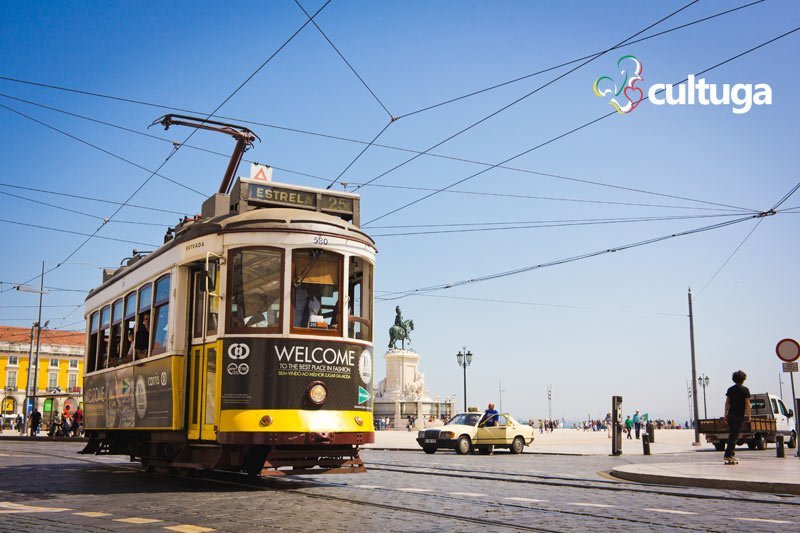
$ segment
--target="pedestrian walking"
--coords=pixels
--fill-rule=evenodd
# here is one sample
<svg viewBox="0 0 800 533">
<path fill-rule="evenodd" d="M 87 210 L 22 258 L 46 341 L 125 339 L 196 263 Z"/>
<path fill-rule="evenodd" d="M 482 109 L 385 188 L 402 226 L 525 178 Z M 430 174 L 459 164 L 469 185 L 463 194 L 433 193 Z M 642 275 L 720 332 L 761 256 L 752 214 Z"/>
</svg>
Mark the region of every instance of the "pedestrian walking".
<svg viewBox="0 0 800 533">
<path fill-rule="evenodd" d="M 633 422 L 629 414 L 626 418 L 625 423 L 625 429 L 627 437 L 626 438 L 628 439 L 632 439 L 631 432 L 631 431 L 633 427 Z"/>
<path fill-rule="evenodd" d="M 724 454 L 724 464 L 729 465 L 735 465 L 739 462 L 735 457 L 735 446 L 741 432 L 742 426 L 745 421 L 750 421 L 751 417 L 750 392 L 748 388 L 743 386 L 746 376 L 745 372 L 738 370 L 732 374 L 732 378 L 734 385 L 729 388 L 726 393 L 726 399 L 724 412 L 729 426 L 729 434 L 726 448 Z"/>
<path fill-rule="evenodd" d="M 640 439 L 641 423 L 641 419 L 640 412 L 637 408 L 633 417 L 633 423 L 635 431 L 635 435 L 636 439 Z"/>
<path fill-rule="evenodd" d="M 42 420 L 42 416 L 38 409 L 34 407 L 34 409 L 30 416 L 29 415 L 30 421 L 30 436 L 35 436 L 39 433 L 40 425 Z"/>
</svg>

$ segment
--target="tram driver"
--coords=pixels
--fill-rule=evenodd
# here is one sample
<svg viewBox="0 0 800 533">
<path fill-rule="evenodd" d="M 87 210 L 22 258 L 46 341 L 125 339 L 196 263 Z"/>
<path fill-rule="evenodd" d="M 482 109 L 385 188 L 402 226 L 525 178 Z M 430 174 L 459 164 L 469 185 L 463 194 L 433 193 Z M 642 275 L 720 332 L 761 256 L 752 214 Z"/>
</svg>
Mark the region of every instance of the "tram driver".
<svg viewBox="0 0 800 533">
<path fill-rule="evenodd" d="M 140 322 L 135 333 L 134 348 L 135 357 L 145 357 L 148 355 L 149 341 L 150 317 L 150 313 L 148 312 L 141 315 Z"/>
</svg>

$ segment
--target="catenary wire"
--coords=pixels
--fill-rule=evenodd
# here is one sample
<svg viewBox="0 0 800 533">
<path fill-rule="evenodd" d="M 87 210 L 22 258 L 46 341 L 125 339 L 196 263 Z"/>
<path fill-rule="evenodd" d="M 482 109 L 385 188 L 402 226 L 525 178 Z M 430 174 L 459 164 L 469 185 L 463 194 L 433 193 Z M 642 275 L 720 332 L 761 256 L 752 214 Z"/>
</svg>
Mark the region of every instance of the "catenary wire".
<svg viewBox="0 0 800 533">
<path fill-rule="evenodd" d="M 309 19 L 319 32 L 356 77 L 388 115 L 391 121 L 394 118 L 392 114 L 380 99 L 364 80 L 322 29 L 313 19 L 298 0 L 294 0 L 298 6 Z"/>
<path fill-rule="evenodd" d="M 597 52 L 574 59 L 519 77 L 457 97 L 446 100 L 442 102 L 424 107 L 417 110 L 400 115 L 396 118 L 403 118 L 427 111 L 474 96 L 530 78 L 590 58 L 598 57 L 606 52 Z M 705 17 L 635 40 L 616 46 L 610 50 L 614 50 L 624 46 L 628 46 L 639 43 L 694 25 L 759 4 L 766 0 L 756 0 L 756 1 L 746 4 Z"/>
<path fill-rule="evenodd" d="M 390 211 L 362 224 L 364 226 L 411 206 L 423 201 L 444 191 L 474 178 L 498 166 L 528 154 L 540 148 L 592 125 L 617 113 L 615 110 L 583 124 L 513 156 L 493 166 L 480 171 L 457 181 L 447 186 Z M 772 43 L 789 35 L 800 30 L 800 26 L 751 48 L 732 57 L 718 63 L 695 74 L 695 76 L 701 75 Z M 683 80 L 673 85 L 679 85 L 687 81 L 688 77 Z M 645 96 L 643 100 L 649 99 L 649 96 Z M 666 89 L 662 89 L 656 93 L 662 92 Z"/>
<path fill-rule="evenodd" d="M 50 291 L 67 292 L 75 292 L 88 293 L 88 290 L 69 288 L 63 288 L 45 285 L 43 288 Z M 20 283 L 0 280 L 0 285 L 10 285 L 13 291 L 16 286 L 24 285 L 28 282 Z"/>
<path fill-rule="evenodd" d="M 0 191 L 0 195 L 3 195 L 24 200 L 29 202 L 77 214 L 99 220 L 105 220 L 103 217 L 53 204 L 2 191 Z M 164 227 L 168 224 L 164 224 L 124 220 L 115 220 L 110 222 L 124 224 L 140 225 Z"/>
<path fill-rule="evenodd" d="M 74 198 L 84 200 L 110 204 L 115 205 L 122 205 L 122 202 L 118 202 L 109 200 L 68 193 L 64 192 L 27 187 L 5 183 L 0 183 L 0 186 L 54 195 Z M 184 216 L 188 216 L 187 213 L 133 204 L 127 204 L 127 207 L 153 211 Z"/>
<path fill-rule="evenodd" d="M 764 220 L 762 216 L 733 251 L 700 290 L 698 295 L 702 294 L 704 290 L 708 287 L 742 247 Z M 780 199 L 770 210 L 774 214 L 776 209 L 793 195 L 800 187 L 800 181 L 795 186 Z"/>
<path fill-rule="evenodd" d="M 639 241 L 569 257 L 501 272 L 478 277 L 403 291 L 397 291 L 394 295 L 381 298 L 381 300 L 395 300 L 422 293 L 434 292 L 491 280 L 512 276 L 531 271 L 583 260 L 607 254 L 648 245 L 675 238 L 722 228 L 764 216 L 768 216 L 768 212 L 747 216 L 727 221 Z"/>
<path fill-rule="evenodd" d="M 463 228 L 443 230 L 436 230 L 392 233 L 371 233 L 372 238 L 379 237 L 417 236 L 424 235 L 434 235 L 460 233 L 467 233 L 532 229 L 569 227 L 580 226 L 600 225 L 663 221 L 682 220 L 701 218 L 724 217 L 736 217 L 741 216 L 741 213 L 734 213 L 730 214 L 703 215 L 687 216 L 665 217 L 643 217 L 636 219 L 612 219 L 599 221 L 566 222 L 560 223 L 538 224 L 523 224 L 511 226 L 474 228 Z"/>
<path fill-rule="evenodd" d="M 476 121 L 423 151 L 424 154 L 444 144 L 510 108 L 542 90 L 557 82 L 570 74 L 582 68 L 603 55 L 615 47 L 625 43 L 644 32 L 686 9 L 700 0 L 693 0 L 688 3 L 636 33 L 598 55 L 584 61 L 563 73 L 540 85 L 531 91 Z M 380 179 L 422 156 L 422 154 L 417 154 L 365 182 L 369 184 Z M 356 187 L 356 191 L 361 187 Z"/>
<path fill-rule="evenodd" d="M 40 225 L 26 223 L 5 219 L 0 219 L 0 223 L 4 223 L 28 227 L 47 230 L 81 236 L 85 236 L 96 235 L 87 233 Z M 110 237 L 100 236 L 96 237 L 100 239 L 118 242 L 154 247 L 158 246 L 157 244 L 147 243 Z M 37 277 L 34 277 L 23 283 L 23 285 L 28 283 Z M 52 268 L 44 273 L 46 274 L 56 269 Z M 69 257 L 60 263 L 63 264 Z"/>
<path fill-rule="evenodd" d="M 618 309 L 571 305 L 511 300 L 487 298 L 468 297 L 436 294 L 425 294 L 423 293 L 416 296 L 425 297 L 481 302 L 531 306 L 566 309 L 627 313 L 633 314 L 666 316 L 677 317 L 686 317 L 686 314 L 670 313 L 647 311 Z M 392 291 L 375 291 L 378 293 L 386 292 L 392 295 Z"/>
<path fill-rule="evenodd" d="M 735 206 L 716 202 L 622 186 L 591 180 L 501 165 L 497 168 L 569 181 L 656 196 L 682 200 L 709 205 L 713 205 L 750 212 L 758 212 L 758 210 Z M 105 121 L 6 94 L 0 92 L 0 96 L 63 114 L 148 138 L 172 144 L 172 140 Z M 299 175 L 325 182 L 330 189 L 332 180 L 320 176 L 272 165 L 272 168 L 285 172 Z M 491 167 L 491 163 L 437 154 L 432 152 L 424 155 L 484 166 Z M 231 157 L 224 153 L 184 143 L 183 147 L 196 150 L 226 158 Z M 384 188 L 400 188 L 433 191 L 438 189 L 428 188 L 416 188 L 408 186 L 399 186 L 374 183 L 366 186 Z M 422 154 L 422 152 L 404 148 L 392 147 L 387 145 L 373 144 L 376 146 L 409 152 Z M 145 209 L 158 209 L 128 204 L 129 207 L 141 207 Z M 351 181 L 347 184 L 357 186 L 363 184 Z M 242 162 L 257 163 L 243 157 Z M 367 145 L 371 143 L 364 141 L 351 141 Z M 172 211 L 159 210 L 182 215 L 186 214 Z M 653 204 L 640 204 L 645 207 Z M 0 185 L 14 186 L 0 183 Z"/>
</svg>

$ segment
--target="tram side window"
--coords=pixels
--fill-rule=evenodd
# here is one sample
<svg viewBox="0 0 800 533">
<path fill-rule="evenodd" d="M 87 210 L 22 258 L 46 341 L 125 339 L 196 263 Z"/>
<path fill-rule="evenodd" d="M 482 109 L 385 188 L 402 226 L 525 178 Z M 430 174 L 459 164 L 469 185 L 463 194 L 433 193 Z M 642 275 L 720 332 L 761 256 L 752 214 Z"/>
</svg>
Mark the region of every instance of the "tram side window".
<svg viewBox="0 0 800 533">
<path fill-rule="evenodd" d="M 136 328 L 134 339 L 134 352 L 137 360 L 148 357 L 149 352 L 150 330 L 150 316 L 152 297 L 152 284 L 148 284 L 139 289 L 138 296 L 138 304 Z"/>
<path fill-rule="evenodd" d="M 348 286 L 349 290 L 348 319 L 348 337 L 366 340 L 372 340 L 372 329 L 371 325 L 372 315 L 373 281 L 373 267 L 368 261 L 357 257 L 350 257 L 349 281 Z"/>
<path fill-rule="evenodd" d="M 165 352 L 168 335 L 168 322 L 169 308 L 170 286 L 170 276 L 167 275 L 157 280 L 155 286 L 154 309 L 153 313 L 155 317 L 153 333 L 152 354 L 155 355 Z"/>
<path fill-rule="evenodd" d="M 87 355 L 87 371 L 92 371 L 96 370 L 98 342 L 99 322 L 99 312 L 95 312 L 91 314 L 89 325 L 90 323 L 89 331 Z"/>
<path fill-rule="evenodd" d="M 342 264 L 342 257 L 337 254 L 317 249 L 294 250 L 292 257 L 292 324 L 294 328 L 307 328 L 315 330 L 341 331 L 340 289 Z"/>
<path fill-rule="evenodd" d="M 122 347 L 121 353 L 122 355 L 121 363 L 127 363 L 133 361 L 133 352 L 136 309 L 136 292 L 132 292 L 125 296 L 123 328 Z"/>
<path fill-rule="evenodd" d="M 229 314 L 232 331 L 256 328 L 278 331 L 281 325 L 282 267 L 282 254 L 279 250 L 247 248 L 233 251 L 229 276 L 231 291 Z M 210 310 L 216 298 L 210 296 L 209 301 Z"/>
<path fill-rule="evenodd" d="M 98 369 L 108 367 L 108 354 L 110 341 L 111 329 L 110 325 L 111 311 L 110 305 L 101 309 L 100 318 L 99 349 L 98 350 Z"/>
<path fill-rule="evenodd" d="M 111 327 L 111 331 L 109 351 L 109 366 L 115 366 L 119 365 L 122 352 L 122 346 L 123 334 L 122 330 L 123 308 L 123 300 L 119 299 L 112 305 Z"/>
</svg>

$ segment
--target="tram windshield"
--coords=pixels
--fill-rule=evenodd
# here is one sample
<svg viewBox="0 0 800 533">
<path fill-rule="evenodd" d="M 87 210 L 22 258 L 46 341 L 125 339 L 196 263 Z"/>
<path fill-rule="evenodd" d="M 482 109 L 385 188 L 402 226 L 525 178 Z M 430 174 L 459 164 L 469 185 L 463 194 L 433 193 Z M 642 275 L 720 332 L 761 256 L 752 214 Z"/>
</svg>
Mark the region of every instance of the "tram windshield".
<svg viewBox="0 0 800 533">
<path fill-rule="evenodd" d="M 231 281 L 232 294 L 230 300 L 230 323 L 233 330 L 256 328 L 280 328 L 282 261 L 281 251 L 266 249 L 247 249 L 235 250 L 232 252 Z"/>
<path fill-rule="evenodd" d="M 318 249 L 302 249 L 293 251 L 292 258 L 292 324 L 293 328 L 306 328 L 318 330 L 340 331 L 341 327 L 339 302 L 342 266 L 342 257 L 334 253 Z"/>
</svg>

